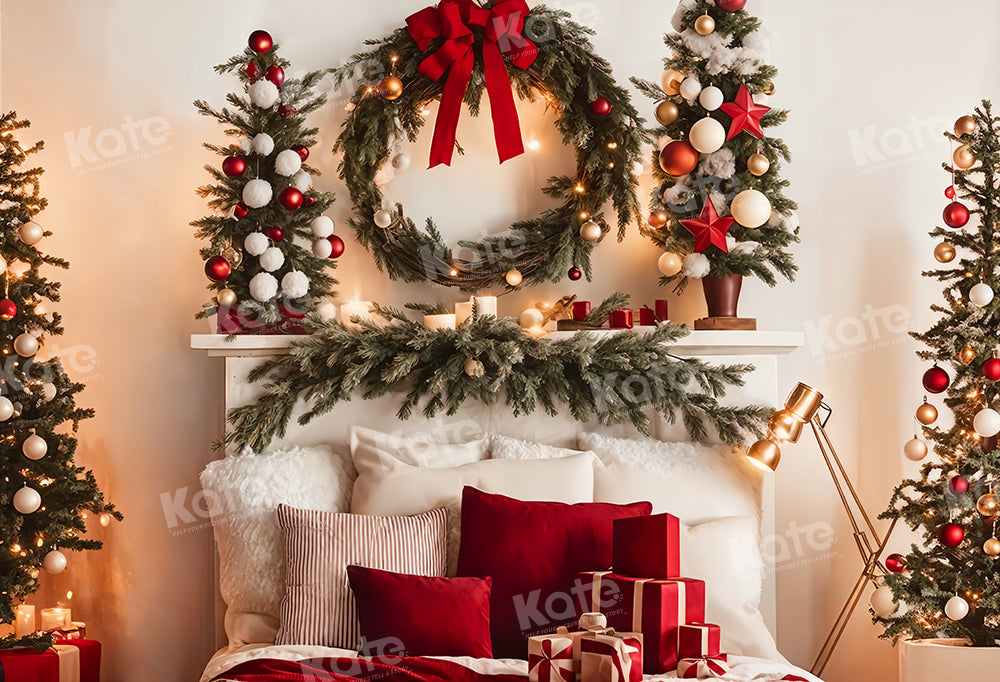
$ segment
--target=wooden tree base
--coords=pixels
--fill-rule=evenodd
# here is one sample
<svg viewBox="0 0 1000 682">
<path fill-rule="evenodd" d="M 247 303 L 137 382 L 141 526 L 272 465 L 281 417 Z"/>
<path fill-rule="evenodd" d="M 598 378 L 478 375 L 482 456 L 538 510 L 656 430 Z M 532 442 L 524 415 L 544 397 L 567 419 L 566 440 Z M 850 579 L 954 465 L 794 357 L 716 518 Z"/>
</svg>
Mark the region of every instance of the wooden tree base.
<svg viewBox="0 0 1000 682">
<path fill-rule="evenodd" d="M 697 330 L 744 330 L 755 331 L 757 328 L 757 322 L 755 318 L 717 317 L 709 317 L 695 320 L 694 327 Z"/>
</svg>

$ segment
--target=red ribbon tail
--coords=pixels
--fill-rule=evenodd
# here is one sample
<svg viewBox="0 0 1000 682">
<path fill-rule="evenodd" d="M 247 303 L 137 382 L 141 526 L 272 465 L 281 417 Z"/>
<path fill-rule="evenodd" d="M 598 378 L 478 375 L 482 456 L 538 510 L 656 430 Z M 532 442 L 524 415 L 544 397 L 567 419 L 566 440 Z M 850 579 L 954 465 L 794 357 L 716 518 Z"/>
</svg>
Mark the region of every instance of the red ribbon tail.
<svg viewBox="0 0 1000 682">
<path fill-rule="evenodd" d="M 485 81 L 489 99 L 495 139 L 500 163 L 524 153 L 524 149 L 513 92 L 504 60 L 496 43 L 486 43 L 483 48 Z"/>
<path fill-rule="evenodd" d="M 474 59 L 471 52 L 467 56 L 458 59 L 452 63 L 441 98 L 431 146 L 429 169 L 441 164 L 450 166 L 455 146 L 457 128 L 465 93 L 473 71 Z"/>
</svg>

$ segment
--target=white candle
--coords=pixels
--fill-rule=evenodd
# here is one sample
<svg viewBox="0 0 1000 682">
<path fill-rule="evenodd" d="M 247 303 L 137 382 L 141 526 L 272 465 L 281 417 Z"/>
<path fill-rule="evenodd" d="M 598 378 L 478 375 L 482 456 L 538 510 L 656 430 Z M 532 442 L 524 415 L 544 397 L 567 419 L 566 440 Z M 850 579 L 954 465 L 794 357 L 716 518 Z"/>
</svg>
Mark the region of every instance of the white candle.
<svg viewBox="0 0 1000 682">
<path fill-rule="evenodd" d="M 467 302 L 459 302 L 455 304 L 456 325 L 460 325 L 472 316 L 473 312 L 473 302 L 471 299 Z"/>
<path fill-rule="evenodd" d="M 372 303 L 367 301 L 355 301 L 346 303 L 341 306 L 341 322 L 350 329 L 360 329 L 360 325 L 351 321 L 354 316 L 365 320 L 372 320 L 374 316 L 372 312 Z"/>
<path fill-rule="evenodd" d="M 498 300 L 496 296 L 476 296 L 475 300 L 478 316 L 491 315 L 497 318 L 498 304 Z"/>
<path fill-rule="evenodd" d="M 71 615 L 71 609 L 60 607 L 54 607 L 41 610 L 41 629 L 45 631 L 66 626 L 70 626 L 72 622 Z"/>
<path fill-rule="evenodd" d="M 456 314 L 438 314 L 434 315 L 424 315 L 424 323 L 427 328 L 432 331 L 451 329 L 456 329 Z"/>
<path fill-rule="evenodd" d="M 32 633 L 35 631 L 35 607 L 32 605 L 18 605 L 14 607 L 15 619 L 15 637 L 23 637 Z"/>
</svg>

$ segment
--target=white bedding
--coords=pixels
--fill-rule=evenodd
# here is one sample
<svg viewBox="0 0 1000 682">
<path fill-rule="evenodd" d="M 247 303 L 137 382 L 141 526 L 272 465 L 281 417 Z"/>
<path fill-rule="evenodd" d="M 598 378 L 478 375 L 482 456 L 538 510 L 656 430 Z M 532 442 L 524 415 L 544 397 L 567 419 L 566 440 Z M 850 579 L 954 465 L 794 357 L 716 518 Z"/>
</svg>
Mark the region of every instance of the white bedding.
<svg viewBox="0 0 1000 682">
<path fill-rule="evenodd" d="M 248 660 L 269 658 L 287 660 L 300 660 L 324 657 L 356 658 L 356 652 L 348 650 L 322 647 L 280 646 L 257 644 L 232 647 L 221 650 L 211 659 L 203 674 L 200 682 L 207 682 L 235 666 Z M 737 682 L 777 682 L 789 674 L 797 675 L 811 682 L 823 682 L 803 670 L 781 663 L 748 657 L 730 656 L 731 671 L 723 678 L 712 678 Z M 449 659 L 481 674 L 502 674 L 527 675 L 527 661 L 508 659 L 477 659 L 464 657 Z M 675 673 L 660 675 L 644 675 L 645 682 L 654 682 L 678 679 Z"/>
</svg>

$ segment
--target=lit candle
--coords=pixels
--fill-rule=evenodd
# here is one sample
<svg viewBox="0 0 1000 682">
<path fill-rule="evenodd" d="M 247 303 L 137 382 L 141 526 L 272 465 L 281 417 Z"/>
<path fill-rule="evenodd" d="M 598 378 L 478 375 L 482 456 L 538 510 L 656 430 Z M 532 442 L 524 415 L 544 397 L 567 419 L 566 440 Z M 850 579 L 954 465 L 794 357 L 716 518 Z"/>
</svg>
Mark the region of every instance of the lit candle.
<svg viewBox="0 0 1000 682">
<path fill-rule="evenodd" d="M 456 314 L 437 314 L 433 315 L 424 315 L 424 323 L 427 328 L 432 331 L 451 329 L 456 329 Z"/>
<path fill-rule="evenodd" d="M 456 325 L 461 325 L 467 320 L 472 317 L 474 304 L 473 301 L 475 299 L 471 299 L 467 302 L 459 302 L 455 304 Z"/>
<path fill-rule="evenodd" d="M 41 610 L 41 630 L 46 631 L 71 625 L 72 621 L 71 616 L 71 609 L 60 607 L 54 607 Z"/>
<path fill-rule="evenodd" d="M 475 299 L 476 307 L 478 316 L 491 315 L 497 318 L 498 304 L 498 300 L 496 296 L 476 296 Z"/>
<path fill-rule="evenodd" d="M 20 638 L 35 632 L 35 607 L 32 605 L 18 605 L 14 607 L 15 619 L 15 637 Z"/>
<path fill-rule="evenodd" d="M 355 330 L 360 329 L 360 325 L 351 321 L 355 317 L 365 320 L 373 320 L 372 303 L 367 301 L 356 301 L 346 303 L 341 306 L 341 322 L 350 329 Z"/>
</svg>

